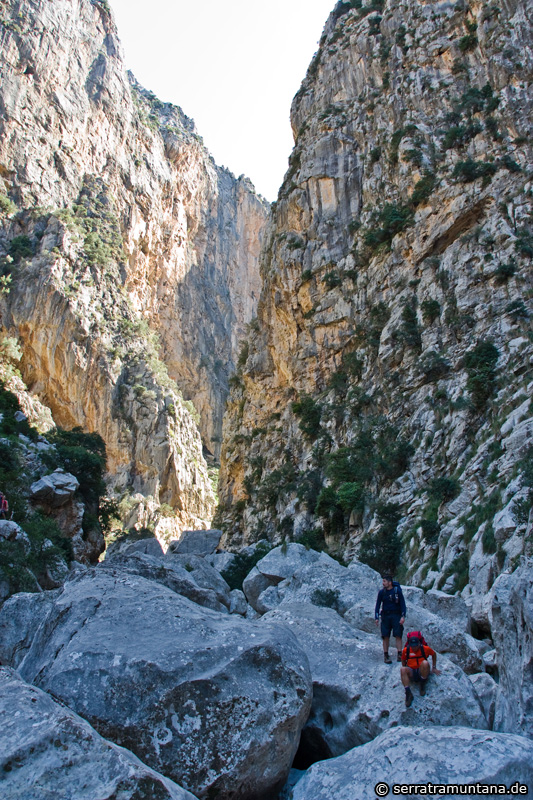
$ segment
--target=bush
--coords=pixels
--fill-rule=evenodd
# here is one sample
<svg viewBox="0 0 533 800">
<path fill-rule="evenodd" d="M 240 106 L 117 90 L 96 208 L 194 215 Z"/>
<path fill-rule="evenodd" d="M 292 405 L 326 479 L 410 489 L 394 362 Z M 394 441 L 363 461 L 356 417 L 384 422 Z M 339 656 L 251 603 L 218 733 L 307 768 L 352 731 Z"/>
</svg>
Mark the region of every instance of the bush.
<svg viewBox="0 0 533 800">
<path fill-rule="evenodd" d="M 455 166 L 452 176 L 464 182 L 473 182 L 479 178 L 483 178 L 483 185 L 487 185 L 493 176 L 497 172 L 498 166 L 496 163 L 488 162 L 476 162 L 469 158 L 467 160 L 458 162 Z"/>
<path fill-rule="evenodd" d="M 450 371 L 450 363 L 439 354 L 434 351 L 430 351 L 425 354 L 420 363 L 420 368 L 426 379 L 430 382 L 436 381 L 445 376 Z"/>
<path fill-rule="evenodd" d="M 105 443 L 98 433 L 85 433 L 79 426 L 69 431 L 58 428 L 46 435 L 48 439 L 56 448 L 43 454 L 42 459 L 52 470 L 59 467 L 75 475 L 80 484 L 79 491 L 86 503 L 98 507 L 100 497 L 105 494 L 106 489 L 103 477 L 106 469 L 106 458 Z"/>
<path fill-rule="evenodd" d="M 457 497 L 460 492 L 460 485 L 457 479 L 446 477 L 439 477 L 432 480 L 427 489 L 429 497 L 441 504 L 443 502 L 448 502 Z"/>
<path fill-rule="evenodd" d="M 317 606 L 326 607 L 334 609 L 338 609 L 339 594 L 339 590 L 328 588 L 317 588 L 312 592 L 311 599 L 312 604 Z"/>
<path fill-rule="evenodd" d="M 494 273 L 495 280 L 498 285 L 501 285 L 507 282 L 516 272 L 517 268 L 514 259 L 512 259 L 506 263 L 500 263 Z"/>
<path fill-rule="evenodd" d="M 466 387 L 471 396 L 474 407 L 479 410 L 484 409 L 490 397 L 494 392 L 496 387 L 496 364 L 498 360 L 499 352 L 491 340 L 479 341 L 475 348 L 465 356 L 465 366 L 468 374 Z"/>
<path fill-rule="evenodd" d="M 401 517 L 400 507 L 396 504 L 390 504 L 380 503 L 377 508 L 376 515 L 380 527 L 374 536 L 367 534 L 362 538 L 359 553 L 359 559 L 381 573 L 387 573 L 396 574 L 401 560 L 402 546 L 400 538 L 397 533 L 397 527 Z"/>
<path fill-rule="evenodd" d="M 416 207 L 427 200 L 432 194 L 436 185 L 436 177 L 434 173 L 427 172 L 415 185 L 411 199 L 412 204 Z"/>
<path fill-rule="evenodd" d="M 382 246 L 389 248 L 393 238 L 398 233 L 402 232 L 413 224 L 413 216 L 411 208 L 405 205 L 400 205 L 386 204 L 382 211 L 375 217 L 375 223 L 376 227 L 369 229 L 366 233 L 364 239 L 365 244 L 370 248 L 374 250 Z"/>
<path fill-rule="evenodd" d="M 440 315 L 441 308 L 439 302 L 434 299 L 429 299 L 431 300 L 426 300 L 421 303 L 421 307 L 422 317 L 426 324 L 432 324 Z"/>
<path fill-rule="evenodd" d="M 474 138 L 478 134 L 483 130 L 481 126 L 477 121 L 466 125 L 460 125 L 452 127 L 445 135 L 443 142 L 443 149 L 446 150 L 464 146 Z"/>
<path fill-rule="evenodd" d="M 326 284 L 328 290 L 331 290 L 341 285 L 342 280 L 338 273 L 334 271 L 332 271 L 325 274 L 322 280 L 322 282 Z"/>
<path fill-rule="evenodd" d="M 314 401 L 310 395 L 303 394 L 298 401 L 293 402 L 291 407 L 294 414 L 300 417 L 299 428 L 310 440 L 316 439 L 319 434 L 321 429 L 320 422 L 322 410 L 320 405 Z"/>
<path fill-rule="evenodd" d="M 398 338 L 408 346 L 420 353 L 422 346 L 421 330 L 418 322 L 417 315 L 415 306 L 410 304 L 406 304 L 403 309 L 402 314 L 402 324 L 400 328 L 397 332 Z"/>
<path fill-rule="evenodd" d="M 15 263 L 19 263 L 21 259 L 32 258 L 34 254 L 34 247 L 30 238 L 26 235 L 19 235 L 11 240 L 8 250 L 9 254 Z"/>
<path fill-rule="evenodd" d="M 272 549 L 271 545 L 261 542 L 257 546 L 252 553 L 237 553 L 235 558 L 230 566 L 223 570 L 221 574 L 228 584 L 231 590 L 236 589 L 242 590 L 243 581 L 256 564 Z"/>
<path fill-rule="evenodd" d="M 10 217 L 17 210 L 16 206 L 6 195 L 0 194 L 0 213 Z"/>
</svg>

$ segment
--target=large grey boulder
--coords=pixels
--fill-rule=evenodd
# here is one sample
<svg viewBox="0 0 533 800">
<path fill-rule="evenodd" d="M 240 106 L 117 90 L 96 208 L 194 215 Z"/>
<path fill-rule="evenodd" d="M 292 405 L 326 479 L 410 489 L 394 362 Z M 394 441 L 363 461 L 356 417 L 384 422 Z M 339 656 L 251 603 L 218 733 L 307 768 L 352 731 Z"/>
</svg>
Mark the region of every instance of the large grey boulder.
<svg viewBox="0 0 533 800">
<path fill-rule="evenodd" d="M 179 566 L 187 572 L 196 583 L 200 587 L 214 592 L 218 601 L 229 608 L 230 604 L 230 588 L 219 572 L 201 557 L 194 555 L 178 555 L 167 552 L 165 559 L 165 563 L 175 568 Z"/>
<path fill-rule="evenodd" d="M 171 542 L 167 552 L 178 555 L 192 555 L 207 556 L 215 553 L 223 534 L 221 530 L 213 529 L 207 530 L 186 530 L 182 532 L 179 540 Z"/>
<path fill-rule="evenodd" d="M 533 742 L 521 736 L 483 731 L 460 727 L 442 728 L 416 728 L 396 727 L 387 731 L 370 743 L 352 750 L 340 757 L 314 764 L 296 785 L 293 792 L 293 800 L 365 800 L 376 797 L 375 786 L 382 781 L 391 787 L 398 784 L 439 785 L 464 784 L 505 785 L 509 787 L 517 783 L 531 786 L 533 782 Z M 398 796 L 409 798 L 419 798 L 421 794 L 409 792 Z M 487 796 L 486 792 L 467 795 L 478 800 Z"/>
<path fill-rule="evenodd" d="M 397 725 L 411 725 L 440 726 L 461 725 L 484 729 L 488 725 L 470 681 L 458 667 L 446 659 L 437 659 L 442 675 L 431 677 L 424 699 L 414 688 L 415 699 L 411 708 L 406 709 L 399 664 L 384 665 L 380 637 L 355 630 L 332 609 L 305 603 L 285 603 L 262 617 L 262 622 L 284 623 L 293 632 L 309 659 L 313 681 L 313 702 L 310 716 L 302 733 L 302 739 L 297 766 L 305 767 L 315 760 L 339 755 L 374 738 L 388 728 Z"/>
<path fill-rule="evenodd" d="M 0 663 L 6 665 L 17 668 L 30 648 L 37 631 L 46 619 L 61 591 L 57 590 L 37 593 L 18 593 L 8 598 L 2 607 L 0 614 Z"/>
<path fill-rule="evenodd" d="M 105 570 L 119 570 L 130 575 L 138 575 L 162 585 L 200 605 L 220 612 L 227 613 L 228 609 L 218 600 L 216 592 L 212 589 L 205 589 L 197 584 L 191 573 L 173 559 L 166 559 L 162 557 L 157 557 L 141 552 L 128 550 L 123 554 L 115 555 L 107 559 L 97 568 Z"/>
<path fill-rule="evenodd" d="M 487 720 L 489 728 L 492 729 L 494 725 L 495 710 L 498 693 L 498 685 L 492 676 L 485 672 L 467 676 L 470 680 Z"/>
<path fill-rule="evenodd" d="M 378 592 L 382 584 L 380 575 L 368 566 L 355 561 L 346 568 L 324 553 L 320 553 L 314 558 L 298 569 L 292 576 L 280 581 L 274 586 L 271 578 L 271 586 L 259 594 L 255 602 L 256 606 L 270 610 L 277 605 L 286 602 L 312 602 L 326 592 L 336 597 L 336 610 L 343 614 L 356 603 L 361 602 L 373 612 Z M 311 555 L 315 551 L 308 551 Z"/>
<path fill-rule="evenodd" d="M 30 499 L 34 502 L 52 508 L 57 508 L 67 503 L 75 493 L 79 487 L 79 482 L 75 476 L 60 469 L 56 469 L 52 474 L 43 477 L 31 485 L 30 490 Z"/>
<path fill-rule="evenodd" d="M 430 589 L 425 594 L 423 598 L 423 604 L 426 609 L 449 622 L 456 628 L 470 634 L 471 624 L 470 611 L 464 599 L 459 595 L 451 595 L 435 589 Z"/>
<path fill-rule="evenodd" d="M 14 670 L 0 667 L 0 789 L 2 800 L 101 800 L 139 800 L 150 797 L 160 800 L 193 800 L 193 796 L 172 781 L 150 769 L 130 752 L 104 739 L 84 720 L 39 689 L 24 682 Z"/>
<path fill-rule="evenodd" d="M 532 679 L 533 663 L 533 559 L 523 559 L 521 566 L 511 574 L 505 573 L 499 576 L 492 589 L 492 603 L 490 611 L 490 619 L 492 634 L 496 651 L 499 680 L 499 691 L 496 706 L 494 728 L 499 731 L 518 732 L 533 738 L 533 683 Z"/>
<path fill-rule="evenodd" d="M 267 608 L 259 602 L 260 596 L 267 590 L 275 587 L 275 582 L 266 576 L 255 566 L 246 577 L 243 582 L 243 592 L 248 602 L 256 612 L 263 613 Z"/>
<path fill-rule="evenodd" d="M 304 545 L 296 543 L 289 543 L 289 544 L 276 547 L 269 552 L 261 559 L 256 564 L 258 571 L 278 584 L 281 580 L 293 577 L 297 571 L 303 567 L 316 562 L 321 558 L 320 553 L 311 549 L 307 549 Z"/>
<path fill-rule="evenodd" d="M 41 622 L 19 667 L 21 676 L 59 699 L 94 726 L 100 734 L 129 749 L 151 767 L 175 780 L 201 798 L 224 794 L 236 799 L 273 794 L 285 782 L 311 702 L 311 680 L 307 658 L 291 633 L 282 626 L 252 623 L 236 615 L 222 614 L 204 608 L 154 582 L 118 571 L 94 569 L 66 584 Z"/>
<path fill-rule="evenodd" d="M 18 543 L 22 546 L 26 553 L 31 549 L 31 543 L 26 533 L 16 522 L 9 520 L 0 520 L 0 547 L 3 542 L 14 542 Z"/>
<path fill-rule="evenodd" d="M 128 535 L 110 544 L 106 550 L 105 560 L 108 561 L 118 556 L 132 555 L 136 553 L 148 555 L 161 558 L 165 555 L 159 540 L 155 536 L 151 537 L 147 537 L 133 541 L 129 540 Z"/>
</svg>

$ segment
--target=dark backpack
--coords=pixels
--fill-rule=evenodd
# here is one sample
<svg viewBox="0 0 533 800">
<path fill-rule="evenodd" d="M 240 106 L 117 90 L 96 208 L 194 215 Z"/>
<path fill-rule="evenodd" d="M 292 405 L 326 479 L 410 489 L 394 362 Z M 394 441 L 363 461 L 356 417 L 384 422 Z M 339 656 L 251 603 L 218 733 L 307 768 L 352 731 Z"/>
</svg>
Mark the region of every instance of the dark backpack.
<svg viewBox="0 0 533 800">
<path fill-rule="evenodd" d="M 409 658 L 410 654 L 410 639 L 415 638 L 420 641 L 420 647 L 424 659 L 427 658 L 424 647 L 429 647 L 424 637 L 420 631 L 412 631 L 407 634 L 406 648 L 407 646 L 406 655 L 406 662 Z"/>
</svg>

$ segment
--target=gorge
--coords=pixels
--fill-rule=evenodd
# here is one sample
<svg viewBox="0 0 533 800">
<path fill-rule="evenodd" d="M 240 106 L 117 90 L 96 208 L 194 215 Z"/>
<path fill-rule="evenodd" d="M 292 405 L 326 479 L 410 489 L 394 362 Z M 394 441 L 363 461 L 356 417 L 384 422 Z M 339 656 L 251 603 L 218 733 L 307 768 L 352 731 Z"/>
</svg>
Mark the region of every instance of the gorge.
<svg viewBox="0 0 533 800">
<path fill-rule="evenodd" d="M 0 0 L 0 486 L 11 507 L 0 524 L 0 791 L 7 800 L 218 797 L 222 800 L 327 800 L 374 796 L 374 784 L 491 784 L 532 786 L 533 500 L 532 299 L 533 217 L 532 1 L 337 1 L 290 113 L 295 145 L 277 201 L 270 208 L 248 179 L 217 166 L 183 109 L 160 101 L 127 71 L 111 9 L 106 0 Z M 442 674 L 430 677 L 428 694 L 405 708 L 398 664 L 385 664 L 373 612 L 381 572 L 395 573 L 405 590 L 408 630 L 420 629 L 437 653 Z"/>
</svg>

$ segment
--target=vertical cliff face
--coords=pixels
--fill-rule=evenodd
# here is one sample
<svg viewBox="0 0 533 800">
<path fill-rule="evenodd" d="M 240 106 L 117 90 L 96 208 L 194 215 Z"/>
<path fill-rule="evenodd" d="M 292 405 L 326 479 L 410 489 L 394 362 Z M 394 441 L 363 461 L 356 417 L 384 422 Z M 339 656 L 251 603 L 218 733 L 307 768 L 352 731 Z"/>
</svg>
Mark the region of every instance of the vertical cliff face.
<svg viewBox="0 0 533 800">
<path fill-rule="evenodd" d="M 4 0 L 0 5 L 1 89 L 0 186 L 2 271 L 11 291 L 2 297 L 2 329 L 18 337 L 23 349 L 22 371 L 27 383 L 50 407 L 58 424 L 68 427 L 79 425 L 99 432 L 107 443 L 110 479 L 117 490 L 137 493 L 137 518 L 145 520 L 161 503 L 176 513 L 159 521 L 160 530 L 207 523 L 215 506 L 198 433 L 209 452 L 218 453 L 228 375 L 237 359 L 237 342 L 254 313 L 259 290 L 258 254 L 267 207 L 248 181 L 216 166 L 189 118 L 177 107 L 163 103 L 139 86 L 125 70 L 119 40 L 107 3 L 99 0 Z"/>
<path fill-rule="evenodd" d="M 512 565 L 531 544 L 525 532 L 531 497 L 532 388 L 530 319 L 533 210 L 531 174 L 532 98 L 531 3 L 374 2 L 337 3 L 291 111 L 295 146 L 265 242 L 262 264 L 264 287 L 246 363 L 234 377 L 223 455 L 221 507 L 228 542 L 325 536 L 328 544 L 345 554 L 362 553 L 372 564 L 398 566 L 421 584 L 461 590 L 468 579 L 480 598 L 503 567 Z"/>
</svg>

